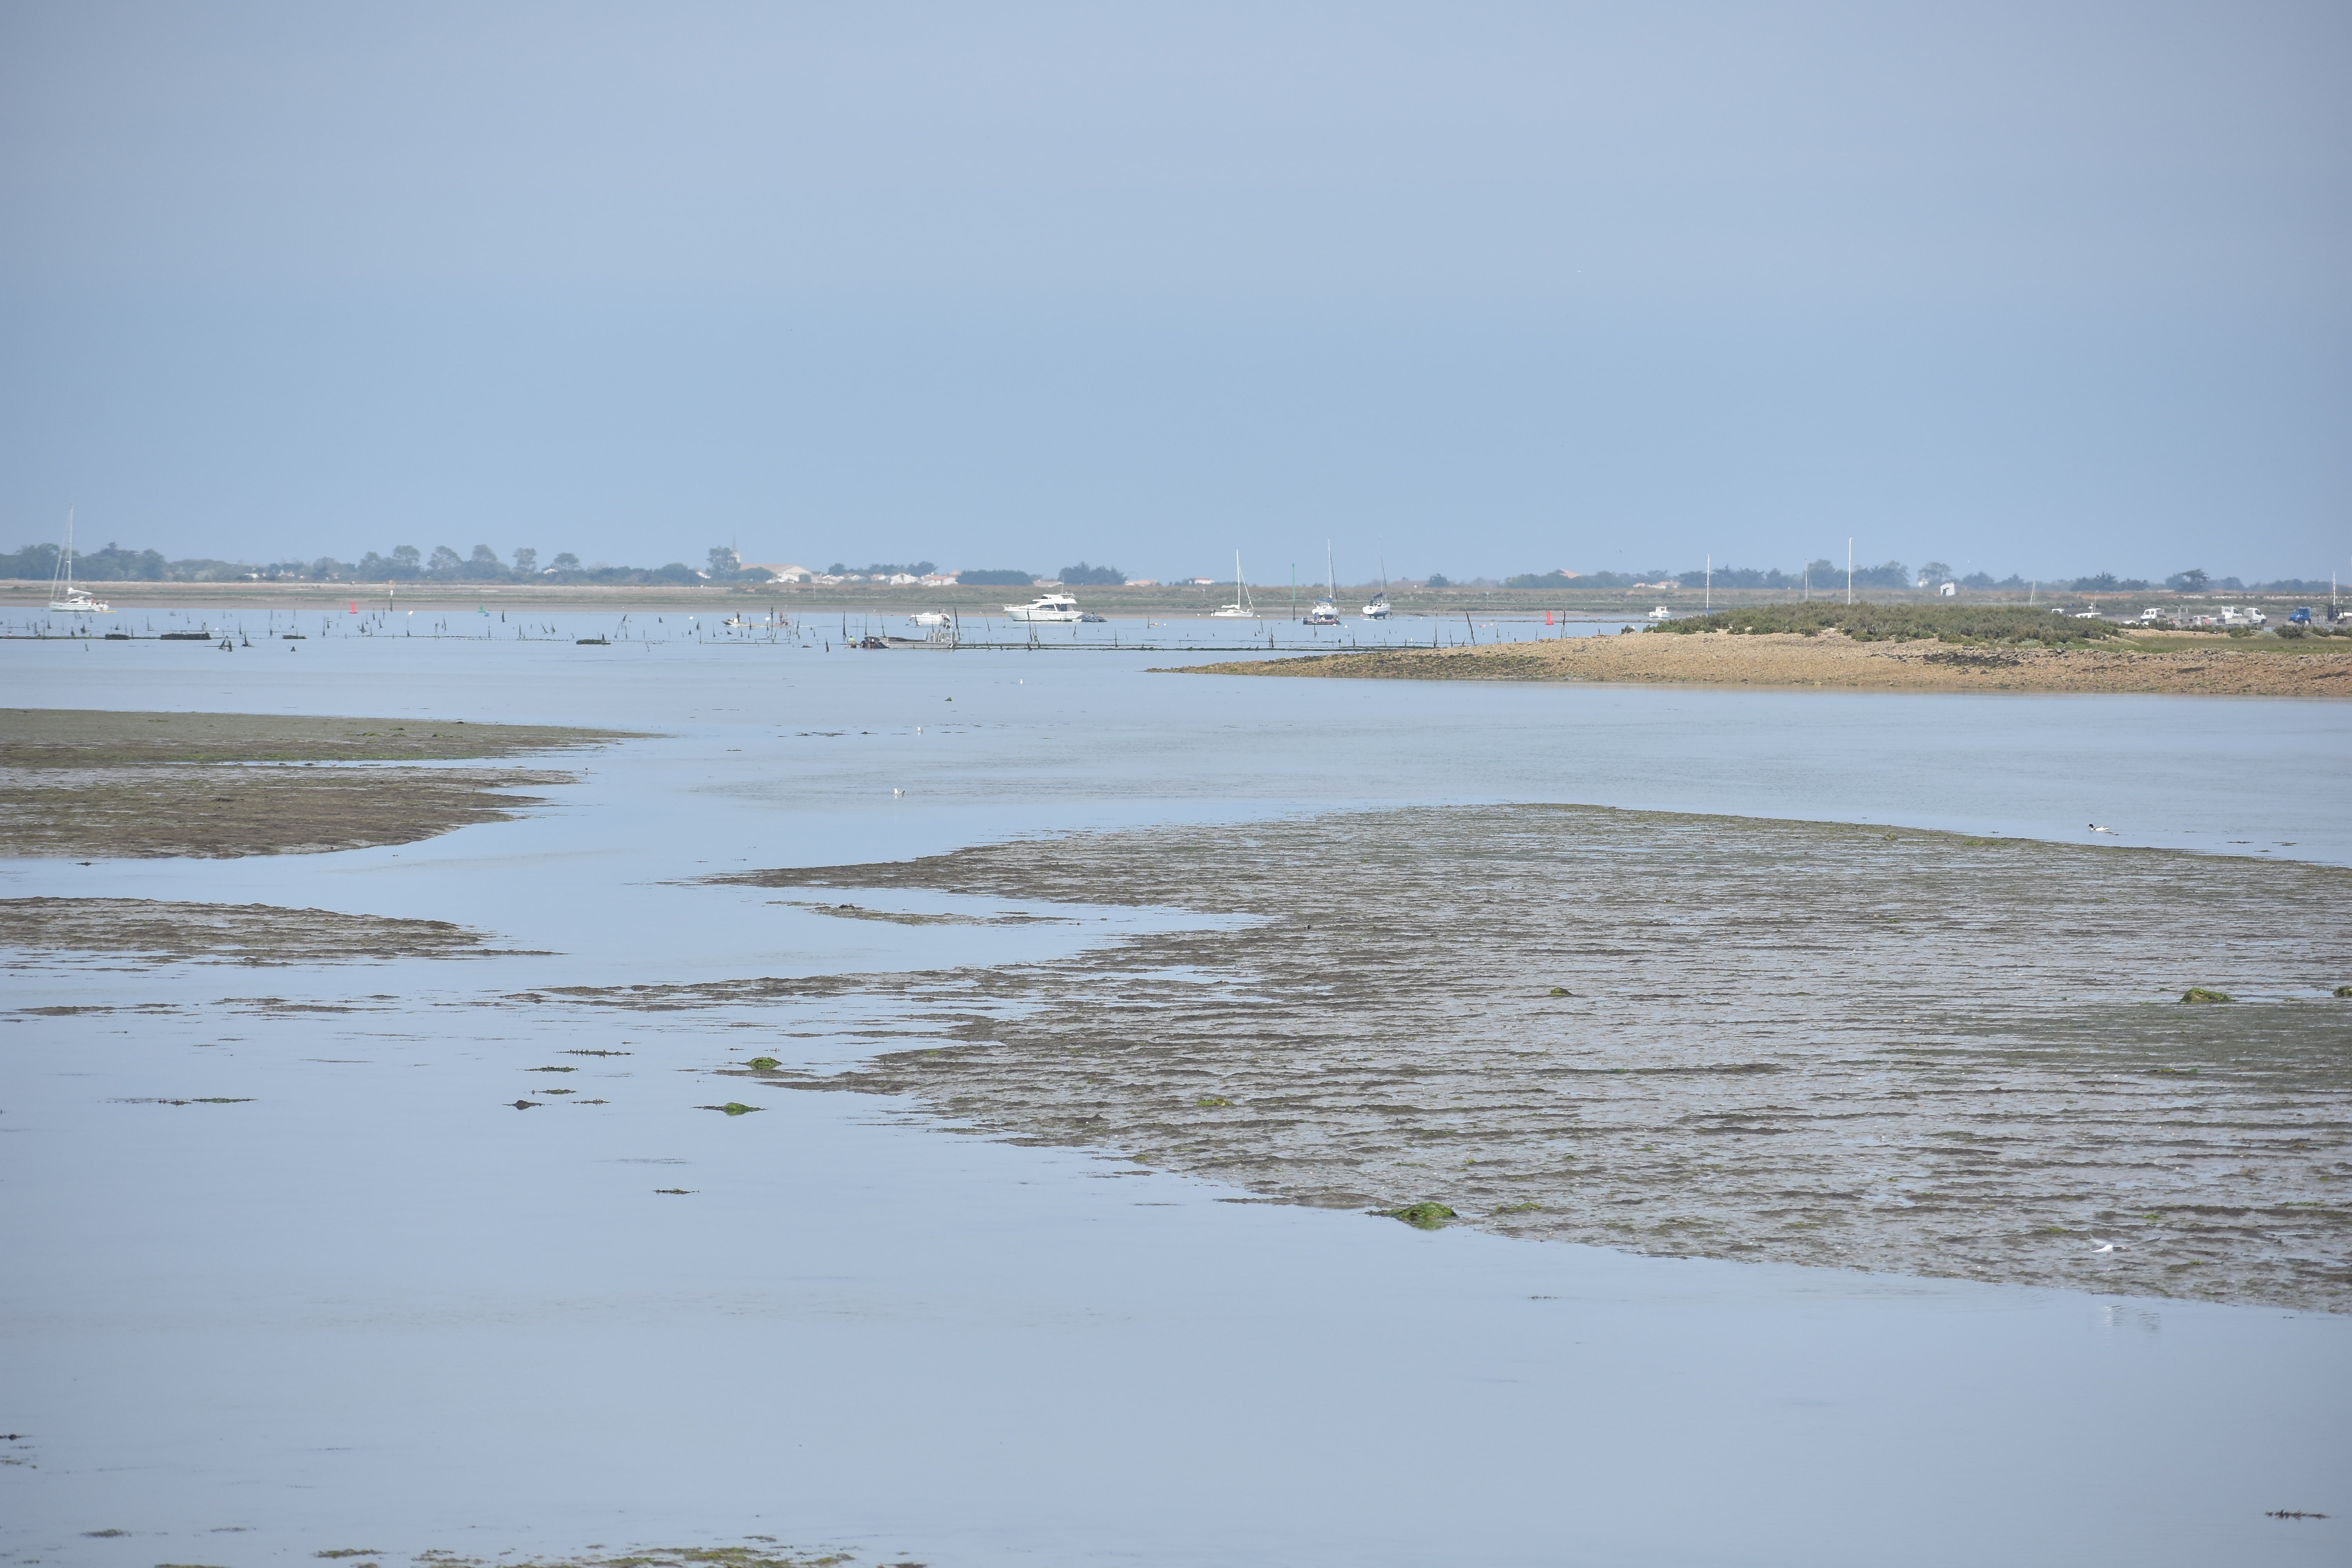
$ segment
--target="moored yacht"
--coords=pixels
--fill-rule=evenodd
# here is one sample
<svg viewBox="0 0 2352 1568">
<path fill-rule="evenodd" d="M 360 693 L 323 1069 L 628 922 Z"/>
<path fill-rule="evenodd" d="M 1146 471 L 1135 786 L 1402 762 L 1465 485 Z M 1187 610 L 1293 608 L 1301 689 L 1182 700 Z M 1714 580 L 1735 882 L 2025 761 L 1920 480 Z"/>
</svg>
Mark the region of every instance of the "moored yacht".
<svg viewBox="0 0 2352 1568">
<path fill-rule="evenodd" d="M 1331 564 L 1329 542 L 1327 539 L 1327 578 L 1329 592 L 1317 599 L 1307 614 L 1302 617 L 1302 624 L 1316 626 L 1336 626 L 1341 624 L 1336 603 L 1336 582 Z"/>
<path fill-rule="evenodd" d="M 1360 613 L 1367 620 L 1385 620 L 1391 615 L 1391 608 L 1387 603 L 1385 594 L 1385 560 L 1383 552 L 1380 560 L 1381 581 L 1380 590 L 1363 605 Z"/>
<path fill-rule="evenodd" d="M 1010 619 L 1017 622 L 1075 623 L 1084 618 L 1075 598 L 1068 594 L 1044 594 L 1026 605 L 1007 605 L 1003 607 Z"/>
<path fill-rule="evenodd" d="M 1255 618 L 1257 615 L 1243 578 L 1239 552 L 1236 552 L 1235 563 L 1236 600 L 1212 612 L 1212 616 L 1218 618 Z"/>
<path fill-rule="evenodd" d="M 79 614 L 110 614 L 109 604 L 92 597 L 88 592 L 74 585 L 72 578 L 74 524 L 74 510 L 69 506 L 68 535 L 53 577 L 52 594 L 48 607 L 51 612 Z"/>
</svg>

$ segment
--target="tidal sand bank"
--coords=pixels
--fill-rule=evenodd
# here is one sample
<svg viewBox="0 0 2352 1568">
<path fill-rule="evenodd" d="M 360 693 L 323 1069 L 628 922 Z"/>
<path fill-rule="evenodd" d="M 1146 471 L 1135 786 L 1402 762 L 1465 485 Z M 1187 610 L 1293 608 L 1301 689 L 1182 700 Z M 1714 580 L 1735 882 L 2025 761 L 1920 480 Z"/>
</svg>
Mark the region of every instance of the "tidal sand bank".
<svg viewBox="0 0 2352 1568">
<path fill-rule="evenodd" d="M 2352 698 L 2352 652 L 2339 644 L 2211 637 L 2149 639 L 2151 647 L 2035 647 L 1955 646 L 1930 639 L 1862 643 L 1828 631 L 1816 636 L 1789 634 L 1595 637 L 1496 646 L 1378 650 L 1186 667 L 1178 673 L 1406 679 L 1629 682 L 1969 691 L 2089 692 Z"/>
</svg>

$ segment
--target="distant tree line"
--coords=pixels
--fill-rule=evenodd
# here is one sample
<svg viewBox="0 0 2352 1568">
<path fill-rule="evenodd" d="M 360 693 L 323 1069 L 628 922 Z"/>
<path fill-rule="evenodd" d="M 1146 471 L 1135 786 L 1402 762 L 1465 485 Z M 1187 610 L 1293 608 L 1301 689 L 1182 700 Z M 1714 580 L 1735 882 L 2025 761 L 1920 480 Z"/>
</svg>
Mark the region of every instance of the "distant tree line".
<svg viewBox="0 0 2352 1568">
<path fill-rule="evenodd" d="M 444 544 L 425 554 L 414 545 L 395 545 L 386 555 L 370 551 L 353 563 L 330 557 L 258 564 L 203 558 L 167 560 L 157 551 L 126 549 L 110 542 L 103 549 L 77 552 L 75 575 L 89 582 L 541 583 L 619 585 L 769 582 L 768 572 L 743 568 L 733 547 L 712 546 L 699 570 L 677 561 L 656 567 L 586 564 L 573 552 L 556 552 L 543 568 L 537 549 L 521 546 L 504 561 L 487 545 L 477 544 L 467 556 Z M 1948 581 L 1971 590 L 2027 589 L 2030 581 L 2015 574 L 1999 580 L 1982 571 L 1958 577 L 1948 563 L 1929 560 L 1916 572 L 1899 560 L 1853 570 L 1854 586 L 1885 589 L 1934 588 Z M 1819 558 L 1795 572 L 1727 566 L 1713 568 L 1711 584 L 1721 588 L 1788 591 L 1843 589 L 1847 574 L 1843 563 Z M 1679 571 L 1519 574 L 1501 584 L 1515 589 L 1626 589 L 1674 580 L 1692 587 L 1709 577 L 1706 568 Z M 2325 593 L 2330 585 L 2324 580 L 2292 578 L 2252 584 L 2192 568 L 2164 578 L 2162 587 L 2182 593 L 2266 591 L 2285 594 Z M 44 542 L 0 556 L 0 578 L 45 581 L 55 575 L 60 546 Z M 2053 591 L 2141 593 L 2158 586 L 2148 580 L 2104 573 L 2041 584 Z M 1129 580 L 1121 569 L 1080 563 L 1062 568 L 1057 581 L 1072 586 L 1119 585 Z M 957 580 L 966 585 L 1027 587 L 1039 580 L 1034 573 L 1012 569 L 963 570 Z M 925 576 L 937 571 L 929 560 L 854 568 L 835 562 L 827 575 Z M 1456 585 L 1442 574 L 1432 574 L 1425 585 L 1438 590 Z"/>
<path fill-rule="evenodd" d="M 1706 582 L 1724 589 L 1811 590 L 1843 589 L 1848 569 L 1841 563 L 1819 558 L 1796 572 L 1727 566 L 1629 574 L 1604 572 L 1570 575 L 1563 571 L 1518 574 L 1507 579 L 1504 585 L 1512 588 L 1630 588 L 1672 581 L 1689 588 Z M 1916 573 L 1902 561 L 1890 561 L 1873 566 L 1855 565 L 1852 573 L 1853 586 L 1886 589 L 1932 589 L 1948 582 L 1971 590 L 2028 589 L 2031 580 L 2015 574 L 1998 579 L 1982 571 L 1958 576 L 1948 563 L 1933 560 L 1923 564 Z M 2041 580 L 2041 587 L 2084 593 L 2150 591 L 2158 585 L 2153 581 L 2103 573 L 2070 579 Z M 2213 578 L 2200 569 L 2190 569 L 2165 578 L 2162 587 L 2183 593 L 2248 591 L 2250 585 L 2234 576 Z M 2283 593 L 2326 592 L 2327 584 L 2305 579 L 2282 579 L 2251 587 Z M 1430 586 L 1447 586 L 1442 577 L 1432 576 Z"/>
<path fill-rule="evenodd" d="M 157 551 L 128 551 L 110 543 L 101 550 L 77 552 L 74 569 L 77 579 L 93 582 L 166 581 L 201 583 L 250 582 L 390 583 L 549 583 L 626 585 L 768 581 L 769 573 L 743 570 L 731 547 L 713 547 L 708 553 L 708 568 L 701 571 L 677 561 L 654 568 L 583 563 L 573 552 L 560 552 L 542 569 L 535 548 L 521 547 L 504 562 L 487 545 L 476 545 L 468 557 L 446 545 L 436 547 L 428 556 L 412 545 L 395 545 L 387 555 L 368 551 L 356 563 L 330 557 L 258 564 L 199 558 L 168 561 Z M 39 542 L 0 556 L 0 577 L 47 580 L 56 574 L 60 546 Z"/>
<path fill-rule="evenodd" d="M 825 575 L 837 576 L 862 575 L 870 578 L 887 578 L 898 575 L 926 576 L 936 572 L 935 563 L 928 560 L 904 563 L 877 563 L 860 568 L 837 562 L 825 569 Z"/>
</svg>

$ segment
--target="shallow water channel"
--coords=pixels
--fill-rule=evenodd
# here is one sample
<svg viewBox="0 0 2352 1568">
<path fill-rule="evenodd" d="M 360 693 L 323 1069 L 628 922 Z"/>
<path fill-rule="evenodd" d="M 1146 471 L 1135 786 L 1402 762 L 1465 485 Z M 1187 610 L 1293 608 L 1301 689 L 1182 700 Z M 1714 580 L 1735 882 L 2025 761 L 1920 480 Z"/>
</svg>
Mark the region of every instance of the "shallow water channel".
<svg viewBox="0 0 2352 1568">
<path fill-rule="evenodd" d="M 761 1538 L 923 1563 L 2328 1563 L 2352 1552 L 2352 1320 L 2330 1313 L 1611 1250 L 1286 1205 L 1097 1151 L 976 1138 L 906 1098 L 792 1092 L 716 1072 L 755 1053 L 811 1071 L 860 1066 L 922 1027 L 883 997 L 824 977 L 1055 960 L 1119 936 L 1223 921 L 1140 901 L 1067 906 L 1052 834 L 1150 828 L 1213 849 L 1253 822 L 1367 807 L 1551 802 L 1921 827 L 2084 844 L 2095 820 L 2129 844 L 2204 852 L 2217 883 L 2262 882 L 2264 858 L 2352 866 L 2352 707 L 2307 702 L 1244 680 L 1145 673 L 1151 656 L 1104 651 L 892 653 L 689 641 L 608 646 L 415 637 L 267 644 L 0 642 L 12 700 L 39 706 L 323 713 L 606 726 L 652 737 L 542 764 L 579 774 L 528 816 L 395 847 L 224 860 L 6 861 L 0 896 L 170 899 L 465 923 L 508 954 L 255 967 L 65 954 L 11 970 L 0 1043 L 1 1557 L 111 1566 L 310 1561 L 320 1551 L 546 1554 Z M 1039 837 L 1018 892 L 894 891 L 887 909 L 968 921 L 848 920 L 770 889 L 708 885 L 715 872 L 900 859 Z M 555 987 L 672 987 L 760 977 L 808 983 L 764 1010 L 650 1012 L 534 1003 Z M 1295 868 L 1301 905 L 1376 910 L 1389 882 L 1338 858 Z"/>
</svg>

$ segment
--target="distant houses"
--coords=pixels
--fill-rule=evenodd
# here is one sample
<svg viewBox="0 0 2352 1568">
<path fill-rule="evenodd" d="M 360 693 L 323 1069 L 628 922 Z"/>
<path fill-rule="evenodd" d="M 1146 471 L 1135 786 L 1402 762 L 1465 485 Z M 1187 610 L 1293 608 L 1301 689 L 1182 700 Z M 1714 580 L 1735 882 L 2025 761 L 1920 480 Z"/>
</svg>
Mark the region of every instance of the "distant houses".
<svg viewBox="0 0 2352 1568">
<path fill-rule="evenodd" d="M 743 571 L 767 573 L 772 581 L 784 583 L 830 584 L 851 583 L 875 583 L 898 586 L 943 587 L 957 584 L 956 572 L 930 572 L 920 574 L 906 572 L 872 574 L 820 572 L 794 563 L 744 563 Z"/>
</svg>

